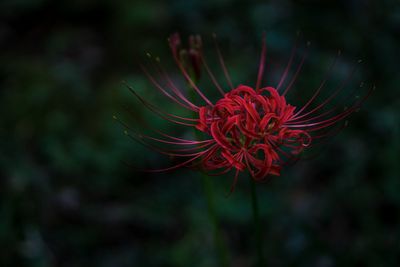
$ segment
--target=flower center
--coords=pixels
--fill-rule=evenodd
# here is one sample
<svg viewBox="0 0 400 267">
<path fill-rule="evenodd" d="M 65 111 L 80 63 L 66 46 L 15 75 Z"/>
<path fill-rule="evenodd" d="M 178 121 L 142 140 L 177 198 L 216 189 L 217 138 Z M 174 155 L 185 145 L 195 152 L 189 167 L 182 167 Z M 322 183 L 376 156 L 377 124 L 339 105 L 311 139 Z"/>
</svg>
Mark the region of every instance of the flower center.
<svg viewBox="0 0 400 267">
<path fill-rule="evenodd" d="M 246 86 L 240 86 L 228 93 L 212 107 L 207 106 L 201 108 L 200 115 L 200 120 L 197 128 L 202 131 L 212 135 L 218 144 L 225 148 L 235 150 L 248 149 L 259 143 L 267 143 L 277 141 L 273 139 L 286 128 L 282 126 L 293 114 L 294 107 L 287 104 L 283 96 L 280 96 L 274 88 L 270 87 L 262 89 L 257 92 L 251 88 Z"/>
<path fill-rule="evenodd" d="M 212 154 L 202 162 L 206 169 L 216 169 L 225 166 L 229 168 L 233 167 L 241 171 L 247 167 L 252 173 L 255 168 L 258 176 L 263 177 L 267 171 L 279 176 L 281 161 L 279 154 L 296 155 L 312 141 L 309 134 L 302 130 L 291 129 L 284 124 L 293 118 L 295 107 L 286 103 L 285 97 L 278 94 L 277 90 L 271 87 L 262 88 L 256 91 L 250 87 L 242 85 L 226 94 L 212 106 L 201 107 L 199 111 L 199 120 L 196 128 L 212 137 L 216 144 Z"/>
</svg>

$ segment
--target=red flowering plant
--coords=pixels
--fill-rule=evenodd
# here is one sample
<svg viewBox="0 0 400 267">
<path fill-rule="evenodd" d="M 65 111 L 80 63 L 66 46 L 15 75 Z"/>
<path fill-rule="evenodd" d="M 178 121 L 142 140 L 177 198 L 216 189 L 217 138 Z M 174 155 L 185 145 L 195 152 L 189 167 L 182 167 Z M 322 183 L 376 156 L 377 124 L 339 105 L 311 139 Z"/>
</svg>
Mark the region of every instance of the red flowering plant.
<svg viewBox="0 0 400 267">
<path fill-rule="evenodd" d="M 232 190 L 236 183 L 239 173 L 247 171 L 255 181 L 262 181 L 271 176 L 279 176 L 283 167 L 298 159 L 303 150 L 308 149 L 317 141 L 331 136 L 344 126 L 345 119 L 360 107 L 370 94 L 370 89 L 363 97 L 353 100 L 344 110 L 341 104 L 330 105 L 345 89 L 345 82 L 317 104 L 327 80 L 326 77 L 304 105 L 298 106 L 288 103 L 286 97 L 296 80 L 305 60 L 305 54 L 296 68 L 288 85 L 284 88 L 282 87 L 291 71 L 294 59 L 295 50 L 294 48 L 277 86 L 262 84 L 266 63 L 266 44 L 264 35 L 256 82 L 254 87 L 242 84 L 233 85 L 220 50 L 216 45 L 219 62 L 230 90 L 225 92 L 203 56 L 201 37 L 192 35 L 189 39 L 189 48 L 183 49 L 179 34 L 174 34 L 168 39 L 174 60 L 187 83 L 204 103 L 200 104 L 194 103 L 193 98 L 188 97 L 160 66 L 159 59 L 155 59 L 158 77 L 151 75 L 147 69 L 143 68 L 146 75 L 154 86 L 166 97 L 183 108 L 195 114 L 193 117 L 183 117 L 163 111 L 139 95 L 131 86 L 127 85 L 131 92 L 150 110 L 167 121 L 182 126 L 190 127 L 202 134 L 196 134 L 196 137 L 203 136 L 203 140 L 196 138 L 191 140 L 167 134 L 159 130 L 153 130 L 157 136 L 152 136 L 129 131 L 129 135 L 138 141 L 166 155 L 184 158 L 180 163 L 170 167 L 150 171 L 155 172 L 170 171 L 184 166 L 199 167 L 211 175 L 220 175 L 233 170 L 235 174 Z M 213 84 L 222 96 L 213 102 L 197 84 L 201 71 L 205 71 Z M 157 78 L 163 79 L 165 86 L 161 85 Z M 175 147 L 160 147 L 156 143 Z M 336 58 L 330 67 L 330 71 L 335 66 Z M 349 79 L 354 71 L 349 72 Z"/>
</svg>

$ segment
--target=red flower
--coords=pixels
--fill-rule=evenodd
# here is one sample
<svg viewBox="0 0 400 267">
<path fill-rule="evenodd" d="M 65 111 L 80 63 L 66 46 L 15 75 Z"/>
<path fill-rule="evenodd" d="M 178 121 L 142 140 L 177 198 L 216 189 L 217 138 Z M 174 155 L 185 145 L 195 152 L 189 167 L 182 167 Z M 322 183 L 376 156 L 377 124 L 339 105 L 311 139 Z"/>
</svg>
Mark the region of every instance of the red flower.
<svg viewBox="0 0 400 267">
<path fill-rule="evenodd" d="M 344 125 L 343 120 L 357 110 L 370 94 L 371 90 L 363 97 L 356 100 L 345 110 L 338 106 L 327 106 L 345 89 L 343 84 L 319 104 L 315 104 L 326 82 L 326 78 L 302 107 L 297 107 L 287 103 L 286 96 L 301 70 L 305 57 L 303 57 L 286 89 L 282 91 L 282 87 L 291 68 L 294 56 L 293 52 L 277 86 L 261 87 L 265 66 L 266 48 L 264 36 L 256 84 L 255 88 L 244 85 L 233 86 L 220 51 L 217 46 L 218 58 L 231 90 L 225 93 L 211 71 L 202 54 L 201 37 L 191 37 L 189 50 L 181 49 L 181 41 L 178 34 L 173 34 L 169 40 L 173 56 L 185 80 L 204 102 L 202 106 L 192 102 L 178 87 L 158 64 L 156 68 L 160 76 L 164 81 L 165 87 L 144 68 L 145 73 L 156 88 L 168 98 L 182 107 L 197 114 L 194 118 L 187 118 L 164 112 L 141 97 L 128 85 L 133 94 L 149 109 L 170 122 L 194 128 L 208 138 L 204 140 L 191 140 L 175 137 L 157 130 L 152 130 L 159 136 L 151 136 L 130 132 L 129 134 L 138 141 L 166 155 L 187 158 L 180 163 L 171 167 L 152 171 L 165 171 L 172 170 L 185 166 L 200 166 L 210 174 L 223 174 L 235 169 L 234 185 L 239 173 L 247 170 L 256 181 L 264 180 L 270 175 L 279 175 L 282 167 L 298 158 L 300 153 L 312 145 L 318 140 L 331 136 Z M 208 99 L 195 82 L 200 76 L 203 67 L 213 83 L 222 96 L 215 103 Z M 159 148 L 153 142 L 175 146 L 175 148 Z"/>
</svg>

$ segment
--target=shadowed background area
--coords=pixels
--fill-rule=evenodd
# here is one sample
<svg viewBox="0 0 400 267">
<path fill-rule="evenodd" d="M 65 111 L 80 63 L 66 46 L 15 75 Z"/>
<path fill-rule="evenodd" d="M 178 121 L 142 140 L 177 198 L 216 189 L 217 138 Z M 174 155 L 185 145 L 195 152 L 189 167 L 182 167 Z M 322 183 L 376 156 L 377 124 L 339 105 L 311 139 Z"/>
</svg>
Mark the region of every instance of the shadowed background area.
<svg viewBox="0 0 400 267">
<path fill-rule="evenodd" d="M 101 266 L 218 266 L 199 174 L 184 168 L 171 173 L 145 174 L 134 171 L 124 161 L 140 168 L 157 168 L 169 166 L 178 161 L 160 155 L 130 140 L 112 116 L 117 115 L 137 130 L 149 124 L 178 136 L 190 136 L 191 130 L 169 124 L 148 112 L 120 82 L 125 79 L 146 99 L 168 111 L 181 113 L 177 105 L 167 102 L 148 81 L 140 69 L 139 63 L 150 64 L 145 52 L 158 56 L 169 74 L 186 89 L 168 49 L 167 36 L 178 30 L 185 41 L 189 34 L 196 33 L 203 35 L 205 53 L 210 62 L 216 62 L 211 33 L 216 33 L 235 84 L 245 83 L 254 86 L 263 29 L 267 32 L 268 51 L 266 84 L 275 85 L 283 64 L 287 61 L 298 30 L 302 32 L 299 43 L 301 53 L 307 40 L 311 41 L 309 56 L 289 99 L 290 104 L 301 104 L 317 87 L 338 49 L 343 50 L 340 64 L 333 72 L 327 91 L 333 90 L 360 57 L 363 61 L 348 90 L 364 81 L 369 86 L 374 82 L 378 88 L 358 112 L 350 118 L 348 127 L 335 138 L 319 147 L 305 160 L 286 169 L 269 183 L 258 185 L 266 260 L 270 266 L 395 266 L 399 263 L 400 203 L 400 140 L 400 77 L 399 73 L 400 7 L 398 1 L 299 1 L 198 1 L 190 0 L 158 1 L 94 1 L 2 0 L 0 7 L 0 266 L 62 267 Z M 233 174 L 213 179 L 218 213 L 232 266 L 253 266 L 255 255 L 248 177 L 241 176 L 234 194 L 226 198 Z M 222 73 L 217 64 L 211 65 L 224 85 Z M 206 85 L 204 91 L 213 96 L 215 89 Z M 133 118 L 124 110 L 125 105 L 133 110 Z"/>
</svg>

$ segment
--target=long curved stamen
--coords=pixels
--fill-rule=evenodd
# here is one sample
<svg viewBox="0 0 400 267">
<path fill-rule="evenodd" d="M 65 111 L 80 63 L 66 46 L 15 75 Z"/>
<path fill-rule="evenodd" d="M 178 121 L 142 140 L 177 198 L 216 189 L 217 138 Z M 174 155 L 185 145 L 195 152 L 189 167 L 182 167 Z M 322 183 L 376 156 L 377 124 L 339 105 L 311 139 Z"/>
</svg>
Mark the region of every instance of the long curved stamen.
<svg viewBox="0 0 400 267">
<path fill-rule="evenodd" d="M 357 66 L 354 66 L 349 74 L 346 78 L 334 93 L 328 97 L 328 98 L 315 108 L 308 112 L 299 116 L 297 116 L 293 117 L 293 120 L 297 120 L 305 117 L 310 115 L 319 110 L 323 107 L 325 106 L 333 100 L 346 86 L 353 76 L 357 68 Z M 361 63 L 361 61 L 358 61 L 358 63 Z"/>
<path fill-rule="evenodd" d="M 292 128 L 308 128 L 317 126 L 319 127 L 308 129 L 306 130 L 309 131 L 313 131 L 321 129 L 327 127 L 336 123 L 342 120 L 351 114 L 359 108 L 363 102 L 365 102 L 372 92 L 374 90 L 375 86 L 373 85 L 366 95 L 359 101 L 346 110 L 330 118 L 325 120 L 312 123 L 304 124 L 295 124 L 285 125 Z"/>
<path fill-rule="evenodd" d="M 283 93 L 282 96 L 285 96 L 287 93 L 292 87 L 295 81 L 296 81 L 299 74 L 301 70 L 306 58 L 307 58 L 308 54 L 308 49 L 310 45 L 310 42 L 307 43 L 306 51 L 303 55 L 301 60 L 295 73 L 291 81 Z"/>
<path fill-rule="evenodd" d="M 338 57 L 341 55 L 341 51 L 339 50 L 333 62 L 330 66 L 325 76 L 320 85 L 316 91 L 313 95 L 308 101 L 294 116 L 295 117 L 297 116 L 305 110 L 309 105 L 313 103 L 313 102 L 320 93 L 322 89 L 327 81 L 333 69 L 337 62 Z"/>
<path fill-rule="evenodd" d="M 288 62 L 279 82 L 276 88 L 276 89 L 278 92 L 285 81 L 288 73 L 292 65 L 293 60 L 295 55 L 295 53 L 297 50 L 297 46 L 299 35 L 298 35 L 296 39 L 295 43 L 291 51 L 291 53 Z"/>
<path fill-rule="evenodd" d="M 191 157 L 196 156 L 202 153 L 203 151 L 198 152 L 194 153 L 189 153 L 185 154 L 179 153 L 175 153 L 175 151 L 171 151 L 167 149 L 161 148 L 155 145 L 150 143 L 145 140 L 140 136 L 136 136 L 131 134 L 132 133 L 127 132 L 126 135 L 127 135 L 135 141 L 159 153 L 167 156 L 176 157 Z"/>
<path fill-rule="evenodd" d="M 256 90 L 257 92 L 260 88 L 264 72 L 266 56 L 266 35 L 264 31 L 262 39 L 262 49 L 261 53 L 259 66 L 257 78 L 256 86 Z"/>
<path fill-rule="evenodd" d="M 233 84 L 230 77 L 229 73 L 225 65 L 225 61 L 224 60 L 221 52 L 217 41 L 216 38 L 216 34 L 213 34 L 213 38 L 215 46 L 218 56 L 219 61 L 222 69 L 223 71 L 228 84 L 232 90 L 233 88 L 234 90 Z"/>
<path fill-rule="evenodd" d="M 170 46 L 175 62 L 183 75 L 190 85 L 196 92 L 208 105 L 213 106 L 212 102 L 204 95 L 191 78 L 182 64 L 178 57 L 176 46 L 175 47 L 171 40 L 170 39 Z"/>
<path fill-rule="evenodd" d="M 192 127 L 196 125 L 188 123 L 178 121 L 174 119 L 167 117 L 173 115 L 163 112 L 155 107 L 155 106 L 149 103 L 140 96 L 135 91 L 130 85 L 126 84 L 127 87 L 130 91 L 143 105 L 156 114 L 170 122 L 181 125 L 190 126 Z M 185 119 L 187 118 L 182 118 Z"/>
<path fill-rule="evenodd" d="M 210 139 L 202 141 L 184 140 L 186 139 L 175 138 L 170 140 L 166 140 L 139 133 L 137 133 L 134 129 L 130 127 L 124 122 L 115 116 L 113 116 L 114 119 L 124 127 L 124 128 L 129 130 L 130 131 L 125 133 L 133 133 L 135 137 L 136 138 L 141 140 L 142 142 L 144 139 L 156 141 L 160 143 L 167 144 L 185 146 L 197 146 L 198 148 L 209 145 L 210 144 L 216 142 L 212 139 Z M 168 135 L 161 132 L 158 132 L 161 134 L 165 137 L 172 137 Z M 187 150 L 190 150 L 194 148 L 192 148 L 187 148 Z"/>
<path fill-rule="evenodd" d="M 182 103 L 168 92 L 161 86 L 147 70 L 142 64 L 141 67 L 143 71 L 152 84 L 163 94 L 169 98 L 176 103 L 185 108 L 193 111 L 197 111 L 199 107 L 195 105 L 189 101 L 189 106 L 186 106 L 188 105 Z"/>
<path fill-rule="evenodd" d="M 206 70 L 206 71 L 208 74 L 213 83 L 221 94 L 223 96 L 225 93 L 221 86 L 219 84 L 209 67 L 203 55 L 201 58 L 201 59 Z"/>
<path fill-rule="evenodd" d="M 185 96 L 183 94 L 178 88 L 161 65 L 161 64 L 158 58 L 156 60 L 157 63 L 155 67 L 159 74 L 164 77 L 169 87 L 180 99 L 186 103 L 192 108 L 194 108 L 196 111 L 200 108 L 197 106 L 192 102 Z"/>
<path fill-rule="evenodd" d="M 169 167 L 161 169 L 141 170 L 144 172 L 155 173 L 162 172 L 166 172 L 175 170 L 188 165 L 190 163 L 191 163 L 205 154 L 205 152 L 198 155 L 197 156 L 190 159 L 179 164 Z M 197 165 L 201 163 L 198 163 L 194 165 Z"/>
<path fill-rule="evenodd" d="M 336 105 L 330 109 L 326 111 L 325 111 L 318 115 L 314 115 L 314 117 L 306 118 L 307 117 L 303 118 L 298 117 L 298 119 L 295 118 L 295 116 L 288 120 L 288 123 L 292 124 L 293 123 L 299 124 L 312 122 L 316 120 L 320 120 L 327 116 L 327 115 L 340 110 L 343 108 L 341 105 Z M 351 93 L 347 95 L 346 99 L 340 102 L 346 103 L 350 96 L 354 95 L 356 89 L 357 88 L 353 89 Z M 360 88 L 362 88 L 364 83 L 362 82 L 359 87 Z M 311 115 L 310 113 L 308 116 Z M 352 106 L 352 105 L 353 104 L 349 105 Z"/>
</svg>

